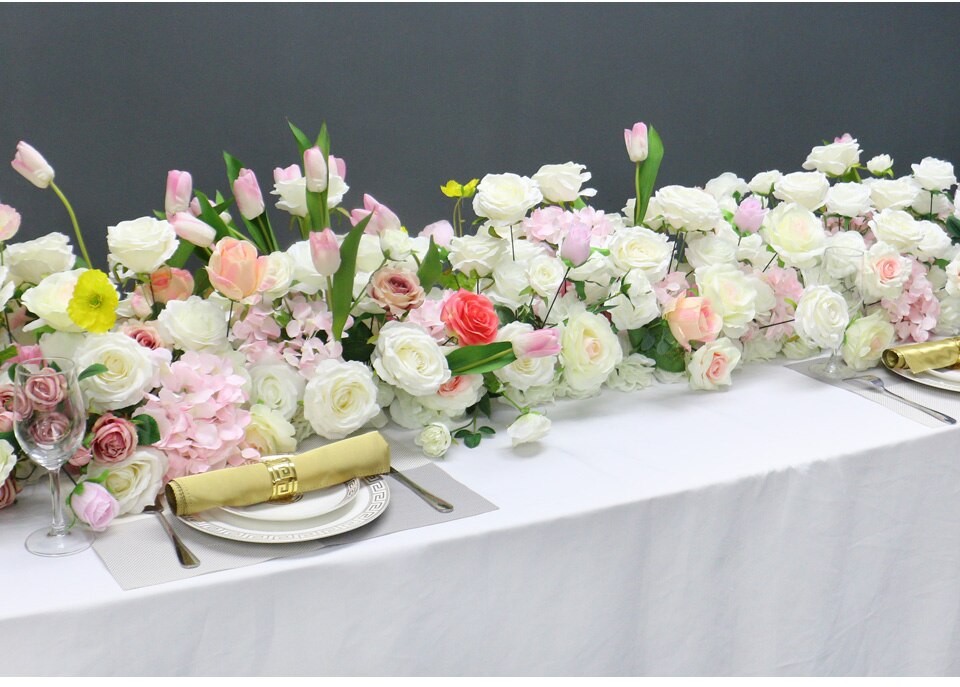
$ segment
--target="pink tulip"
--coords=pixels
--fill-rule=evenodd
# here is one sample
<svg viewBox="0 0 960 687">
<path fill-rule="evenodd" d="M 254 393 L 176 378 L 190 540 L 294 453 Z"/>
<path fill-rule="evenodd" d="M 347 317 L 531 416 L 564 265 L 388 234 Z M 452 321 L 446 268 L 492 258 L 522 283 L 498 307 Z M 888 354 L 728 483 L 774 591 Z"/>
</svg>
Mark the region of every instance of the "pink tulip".
<svg viewBox="0 0 960 687">
<path fill-rule="evenodd" d="M 553 328 L 545 328 L 524 333 L 512 338 L 513 351 L 518 358 L 537 358 L 557 355 L 561 352 L 560 335 L 559 329 Z"/>
<path fill-rule="evenodd" d="M 119 511 L 119 505 L 115 497 L 103 486 L 94 482 L 85 481 L 78 484 L 70 499 L 70 504 L 78 519 L 88 525 L 95 531 L 99 532 L 104 531 L 117 515 Z"/>
<path fill-rule="evenodd" d="M 176 170 L 168 171 L 165 200 L 165 211 L 168 219 L 178 213 L 185 212 L 189 209 L 193 189 L 192 182 L 192 177 L 190 173 Z"/>
<path fill-rule="evenodd" d="M 248 220 L 252 220 L 263 214 L 265 207 L 261 191 L 254 172 L 248 169 L 241 169 L 238 176 L 233 185 L 233 190 L 238 208 L 242 216 Z"/>
<path fill-rule="evenodd" d="M 307 190 L 313 192 L 323 192 L 327 187 L 327 165 L 323 153 L 318 146 L 314 146 L 304 152 L 304 166 Z"/>
<path fill-rule="evenodd" d="M 432 237 L 437 245 L 449 249 L 454 235 L 454 230 L 449 221 L 441 220 L 428 225 L 421 230 L 419 236 L 424 237 Z"/>
<path fill-rule="evenodd" d="M 331 174 L 336 174 L 341 180 L 345 180 L 347 171 L 345 161 L 341 158 L 337 158 L 332 155 L 330 155 L 328 159 L 328 165 Z"/>
<path fill-rule="evenodd" d="M 331 229 L 327 228 L 320 232 L 310 232 L 309 242 L 313 263 L 318 273 L 324 276 L 332 276 L 340 266 L 341 261 L 338 242 L 336 236 Z"/>
<path fill-rule="evenodd" d="M 288 181 L 295 181 L 301 178 L 302 176 L 299 165 L 294 164 L 286 168 L 275 168 L 273 174 L 275 183 L 278 183 Z"/>
<path fill-rule="evenodd" d="M 633 125 L 632 129 L 624 129 L 624 135 L 626 148 L 631 161 L 638 163 L 644 161 L 648 156 L 648 133 L 647 126 L 642 122 L 638 122 Z"/>
<path fill-rule="evenodd" d="M 20 141 L 17 146 L 17 151 L 14 159 L 11 163 L 14 169 L 36 186 L 40 188 L 48 188 L 55 176 L 55 171 L 37 150 L 24 141 Z"/>
<path fill-rule="evenodd" d="M 351 211 L 351 223 L 355 226 L 367 216 L 371 216 L 364 233 L 373 234 L 381 234 L 389 229 L 401 229 L 400 219 L 386 206 L 381 204 L 369 194 L 364 194 L 364 209 L 355 209 Z"/>
<path fill-rule="evenodd" d="M 194 197 L 190 202 L 189 207 L 189 212 L 196 217 L 200 216 L 202 211 L 199 202 L 198 198 Z"/>
<path fill-rule="evenodd" d="M 224 237 L 217 243 L 206 268 L 212 286 L 228 299 L 240 302 L 251 302 L 263 281 L 268 269 L 268 258 L 259 256 L 255 247 L 252 243 L 230 237 Z"/>
<path fill-rule="evenodd" d="M 194 288 L 194 278 L 188 270 L 169 267 L 164 267 L 150 275 L 151 290 L 156 303 L 165 304 L 173 300 L 185 300 L 192 295 Z"/>
<path fill-rule="evenodd" d="M 8 241 L 16 234 L 20 226 L 21 220 L 21 216 L 13 207 L 6 205 L 0 205 L 0 241 Z"/>
<path fill-rule="evenodd" d="M 763 208 L 760 200 L 752 196 L 742 201 L 733 217 L 733 221 L 736 226 L 743 231 L 754 233 L 758 231 L 768 210 Z"/>
<path fill-rule="evenodd" d="M 169 219 L 178 237 L 192 244 L 204 248 L 208 248 L 214 242 L 216 235 L 214 228 L 199 219 L 188 212 L 178 212 Z"/>
<path fill-rule="evenodd" d="M 589 257 L 591 248 L 590 243 L 592 233 L 589 226 L 580 222 L 575 222 L 569 229 L 560 249 L 560 256 L 565 259 L 575 267 L 582 265 Z"/>
</svg>

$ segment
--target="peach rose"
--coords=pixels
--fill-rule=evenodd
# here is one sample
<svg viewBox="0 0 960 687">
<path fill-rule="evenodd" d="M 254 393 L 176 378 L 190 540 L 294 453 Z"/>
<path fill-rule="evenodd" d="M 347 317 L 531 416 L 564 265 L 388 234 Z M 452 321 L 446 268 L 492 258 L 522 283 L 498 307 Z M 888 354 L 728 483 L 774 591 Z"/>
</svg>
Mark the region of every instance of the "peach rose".
<svg viewBox="0 0 960 687">
<path fill-rule="evenodd" d="M 690 341 L 711 342 L 715 340 L 723 325 L 722 317 L 713 311 L 709 299 L 702 297 L 691 297 L 681 296 L 675 301 L 673 309 L 667 312 L 664 316 L 675 339 L 687 351 L 691 350 Z"/>
<path fill-rule="evenodd" d="M 256 248 L 252 243 L 230 237 L 224 237 L 217 243 L 206 268 L 212 286 L 228 299 L 239 302 L 251 303 L 266 275 L 268 268 L 268 261 L 266 257 L 258 255 Z"/>
<path fill-rule="evenodd" d="M 369 287 L 369 294 L 372 299 L 387 310 L 392 315 L 396 317 L 405 312 L 419 307 L 425 301 L 425 294 L 416 274 L 400 268 L 384 267 L 376 272 L 373 276 Z"/>
<path fill-rule="evenodd" d="M 152 294 L 158 304 L 165 304 L 172 300 L 185 300 L 193 293 L 194 285 L 194 280 L 190 272 L 179 268 L 164 267 L 150 275 L 150 279 Z"/>
<path fill-rule="evenodd" d="M 461 289 L 447 298 L 441 313 L 441 318 L 450 332 L 457 336 L 461 345 L 475 345 L 491 343 L 495 340 L 499 324 L 499 320 L 492 303 L 487 297 Z"/>
</svg>

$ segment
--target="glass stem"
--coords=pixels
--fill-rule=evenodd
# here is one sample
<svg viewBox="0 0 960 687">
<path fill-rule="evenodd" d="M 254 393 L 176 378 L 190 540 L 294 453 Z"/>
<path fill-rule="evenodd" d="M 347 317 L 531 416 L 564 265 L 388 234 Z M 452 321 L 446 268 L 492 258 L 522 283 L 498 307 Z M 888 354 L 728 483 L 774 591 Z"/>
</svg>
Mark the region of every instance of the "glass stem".
<svg viewBox="0 0 960 687">
<path fill-rule="evenodd" d="M 60 480 L 60 467 L 49 470 L 51 496 L 53 504 L 53 519 L 50 534 L 52 536 L 63 536 L 67 530 L 63 510 L 63 505 L 61 497 Z"/>
<path fill-rule="evenodd" d="M 836 377 L 840 376 L 841 370 L 841 365 L 840 348 L 833 349 L 825 370 L 827 375 L 831 377 Z"/>
</svg>

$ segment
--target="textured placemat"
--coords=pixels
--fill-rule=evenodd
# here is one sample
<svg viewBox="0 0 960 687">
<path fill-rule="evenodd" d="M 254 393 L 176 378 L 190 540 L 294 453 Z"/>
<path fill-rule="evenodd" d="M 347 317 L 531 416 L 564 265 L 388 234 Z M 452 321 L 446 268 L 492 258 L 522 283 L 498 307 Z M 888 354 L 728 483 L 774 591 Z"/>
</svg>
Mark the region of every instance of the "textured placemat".
<svg viewBox="0 0 960 687">
<path fill-rule="evenodd" d="M 923 385 L 903 378 L 881 366 L 861 373 L 876 375 L 882 379 L 887 389 L 910 400 L 944 413 L 960 420 L 960 393 L 940 389 Z M 862 382 L 828 381 L 814 376 L 809 369 L 815 363 L 822 362 L 822 358 L 790 364 L 786 367 L 813 379 L 856 394 L 880 405 L 902 416 L 929 427 L 945 427 L 944 423 L 894 398 L 888 396 Z"/>
<path fill-rule="evenodd" d="M 253 544 L 222 539 L 191 529 L 172 516 L 168 517 L 177 533 L 202 563 L 196 569 L 185 569 L 180 566 L 171 543 L 154 515 L 139 515 L 117 521 L 95 541 L 93 548 L 121 587 L 126 590 L 149 586 L 258 563 L 271 559 L 302 554 L 407 530 L 473 516 L 496 510 L 496 506 L 447 474 L 444 470 L 414 454 L 404 445 L 391 442 L 393 466 L 430 491 L 454 504 L 456 510 L 447 514 L 436 511 L 392 477 L 386 476 L 391 494 L 390 503 L 384 514 L 372 523 L 351 532 L 317 541 L 286 544 Z"/>
</svg>

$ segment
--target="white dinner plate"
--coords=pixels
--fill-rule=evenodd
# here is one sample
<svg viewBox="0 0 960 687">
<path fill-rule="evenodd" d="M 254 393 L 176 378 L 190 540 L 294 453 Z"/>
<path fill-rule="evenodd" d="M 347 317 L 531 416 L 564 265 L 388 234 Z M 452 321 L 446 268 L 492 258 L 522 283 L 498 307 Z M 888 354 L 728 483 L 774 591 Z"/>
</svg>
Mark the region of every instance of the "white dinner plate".
<svg viewBox="0 0 960 687">
<path fill-rule="evenodd" d="M 360 489 L 360 478 L 354 478 L 345 483 L 305 493 L 300 500 L 292 503 L 269 502 L 242 507 L 222 506 L 222 510 L 237 516 L 260 521 L 275 522 L 301 521 L 321 516 L 339 509 L 346 505 L 356 497 Z"/>
<path fill-rule="evenodd" d="M 358 492 L 348 503 L 329 513 L 301 520 L 285 521 L 264 521 L 236 515 L 221 508 L 215 508 L 192 515 L 178 516 L 183 523 L 202 532 L 230 540 L 257 543 L 289 543 L 314 540 L 329 537 L 351 531 L 370 523 L 383 514 L 389 502 L 390 494 L 386 480 L 380 475 L 361 479 Z"/>
<path fill-rule="evenodd" d="M 945 370 L 931 370 L 915 374 L 911 372 L 908 368 L 890 370 L 902 378 L 928 386 L 949 391 L 960 393 L 960 370 L 947 369 Z"/>
</svg>

